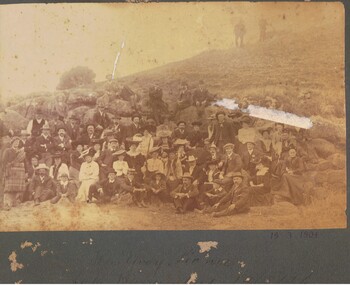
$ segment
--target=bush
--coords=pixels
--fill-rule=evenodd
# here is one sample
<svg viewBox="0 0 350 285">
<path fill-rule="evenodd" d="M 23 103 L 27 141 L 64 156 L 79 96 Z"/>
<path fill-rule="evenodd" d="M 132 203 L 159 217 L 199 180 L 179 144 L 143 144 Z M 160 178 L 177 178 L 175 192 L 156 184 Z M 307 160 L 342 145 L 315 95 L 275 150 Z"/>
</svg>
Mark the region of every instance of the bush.
<svg viewBox="0 0 350 285">
<path fill-rule="evenodd" d="M 92 70 L 87 67 L 84 67 L 78 66 L 66 72 L 61 76 L 60 81 L 57 87 L 58 90 L 62 90 L 69 89 L 77 87 L 82 87 L 94 83 L 94 79 L 96 75 Z"/>
</svg>

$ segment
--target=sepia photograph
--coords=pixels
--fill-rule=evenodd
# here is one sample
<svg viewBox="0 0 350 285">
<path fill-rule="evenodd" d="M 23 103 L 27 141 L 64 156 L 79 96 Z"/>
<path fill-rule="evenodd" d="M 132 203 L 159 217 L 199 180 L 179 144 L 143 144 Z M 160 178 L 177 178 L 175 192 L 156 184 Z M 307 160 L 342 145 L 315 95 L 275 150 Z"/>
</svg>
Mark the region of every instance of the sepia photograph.
<svg viewBox="0 0 350 285">
<path fill-rule="evenodd" d="M 346 206 L 346 124 L 345 101 L 345 21 L 344 6 L 338 2 L 186 2 L 170 3 L 74 3 L 1 5 L 0 13 L 0 232 L 32 231 L 160 230 L 232 230 L 339 229 L 347 227 Z"/>
</svg>

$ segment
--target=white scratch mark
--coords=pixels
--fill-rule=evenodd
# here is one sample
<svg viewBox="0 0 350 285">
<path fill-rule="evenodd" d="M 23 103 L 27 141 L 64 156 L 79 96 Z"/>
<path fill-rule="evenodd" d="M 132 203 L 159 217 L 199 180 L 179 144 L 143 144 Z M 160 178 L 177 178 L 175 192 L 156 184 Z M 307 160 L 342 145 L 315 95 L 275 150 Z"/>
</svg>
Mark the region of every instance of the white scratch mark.
<svg viewBox="0 0 350 285">
<path fill-rule="evenodd" d="M 244 268 L 246 264 L 245 265 L 244 261 L 238 261 L 238 265 L 239 264 L 241 268 Z"/>
<path fill-rule="evenodd" d="M 16 269 L 21 269 L 25 266 L 22 264 L 17 262 L 17 255 L 15 251 L 14 251 L 9 255 L 8 259 L 10 262 L 11 271 L 14 272 L 18 270 Z"/>
<path fill-rule="evenodd" d="M 41 256 L 45 256 L 46 255 L 48 251 L 44 250 L 45 251 L 41 251 L 40 255 L 41 253 Z"/>
<path fill-rule="evenodd" d="M 89 241 L 83 241 L 82 244 L 87 244 L 92 245 L 93 243 L 93 239 L 91 238 L 90 237 Z"/>
<path fill-rule="evenodd" d="M 34 253 L 37 249 L 37 248 L 41 246 L 42 245 L 38 242 L 35 244 L 31 243 L 33 242 L 26 241 L 22 243 L 21 243 L 20 247 L 22 248 L 20 249 L 28 248 L 26 247 L 31 247 L 31 248 Z"/>
<path fill-rule="evenodd" d="M 218 245 L 218 242 L 214 241 L 208 241 L 204 242 L 198 242 L 197 244 L 199 247 L 200 248 L 199 253 L 203 253 L 208 252 L 213 248 L 215 248 L 216 249 Z"/>
<path fill-rule="evenodd" d="M 248 277 L 244 280 L 247 282 L 249 282 L 251 279 L 252 278 Z"/>
<path fill-rule="evenodd" d="M 21 284 L 23 280 L 19 280 L 14 283 L 16 284 Z"/>
<path fill-rule="evenodd" d="M 271 121 L 286 124 L 288 125 L 306 129 L 310 129 L 313 125 L 311 119 L 304 117 L 299 116 L 295 114 L 286 112 L 279 110 L 273 109 L 269 109 L 261 106 L 249 105 L 247 109 L 241 110 L 253 117 Z M 235 103 L 235 99 L 224 98 L 213 103 L 213 105 L 220 106 L 230 110 L 235 110 L 239 109 L 238 104 Z"/>
<path fill-rule="evenodd" d="M 196 283 L 198 276 L 199 275 L 195 272 L 196 273 L 191 273 L 191 275 L 188 281 L 187 280 L 187 284 L 191 284 Z"/>
</svg>

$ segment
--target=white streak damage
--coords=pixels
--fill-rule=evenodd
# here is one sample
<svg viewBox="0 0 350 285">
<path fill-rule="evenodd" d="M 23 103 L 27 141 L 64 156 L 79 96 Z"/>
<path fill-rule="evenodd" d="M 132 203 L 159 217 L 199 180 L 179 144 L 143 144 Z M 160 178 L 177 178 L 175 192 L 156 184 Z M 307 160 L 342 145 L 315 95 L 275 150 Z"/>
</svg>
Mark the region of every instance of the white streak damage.
<svg viewBox="0 0 350 285">
<path fill-rule="evenodd" d="M 20 247 L 22 248 L 20 249 L 28 248 L 26 247 L 31 247 L 31 248 L 34 253 L 37 249 L 37 248 L 41 246 L 42 245 L 38 242 L 35 244 L 34 244 L 31 242 L 26 241 L 22 243 L 21 243 Z"/>
<path fill-rule="evenodd" d="M 191 284 L 196 283 L 198 276 L 199 275 L 195 272 L 196 273 L 191 273 L 191 275 L 188 281 L 187 280 L 187 284 Z"/>
<path fill-rule="evenodd" d="M 93 243 L 93 239 L 91 238 L 90 237 L 89 241 L 83 241 L 82 244 L 87 244 L 92 245 Z"/>
<path fill-rule="evenodd" d="M 292 126 L 305 129 L 310 129 L 313 125 L 312 121 L 306 117 L 301 117 L 295 114 L 286 112 L 279 110 L 273 109 L 269 109 L 261 106 L 249 105 L 247 109 L 241 110 L 253 117 L 271 121 L 281 123 Z M 230 99 L 224 98 L 213 103 L 213 105 L 220 106 L 230 110 L 235 110 L 240 109 L 235 99 Z"/>
<path fill-rule="evenodd" d="M 203 253 L 208 252 L 213 248 L 215 248 L 216 249 L 218 245 L 218 242 L 214 241 L 208 241 L 204 242 L 198 242 L 197 244 L 199 247 L 200 248 L 199 253 Z"/>
<path fill-rule="evenodd" d="M 10 267 L 12 272 L 14 272 L 18 270 L 19 269 L 21 269 L 25 266 L 22 264 L 17 262 L 17 255 L 15 251 L 14 251 L 9 255 L 8 259 L 10 262 Z"/>
</svg>

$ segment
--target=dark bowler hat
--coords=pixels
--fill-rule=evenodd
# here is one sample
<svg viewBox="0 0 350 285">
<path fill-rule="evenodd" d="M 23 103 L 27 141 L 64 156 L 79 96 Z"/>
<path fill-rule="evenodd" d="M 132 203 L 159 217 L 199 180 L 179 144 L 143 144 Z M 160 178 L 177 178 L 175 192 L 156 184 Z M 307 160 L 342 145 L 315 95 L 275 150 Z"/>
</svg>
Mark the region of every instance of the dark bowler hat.
<svg viewBox="0 0 350 285">
<path fill-rule="evenodd" d="M 107 169 L 107 175 L 111 173 L 116 174 L 116 171 L 111 167 Z"/>
<path fill-rule="evenodd" d="M 215 116 L 216 116 L 217 119 L 220 114 L 225 115 L 226 115 L 224 111 L 218 111 Z"/>
<path fill-rule="evenodd" d="M 184 123 L 186 126 L 186 122 L 182 120 L 178 122 L 177 125 L 178 126 L 180 125 L 178 124 Z"/>
<path fill-rule="evenodd" d="M 62 156 L 62 152 L 58 151 L 56 151 L 52 156 L 52 158 L 61 158 Z"/>
<path fill-rule="evenodd" d="M 189 174 L 191 173 L 184 173 L 182 177 L 182 179 L 187 178 L 187 179 L 191 179 L 193 181 L 194 178 Z"/>
</svg>

